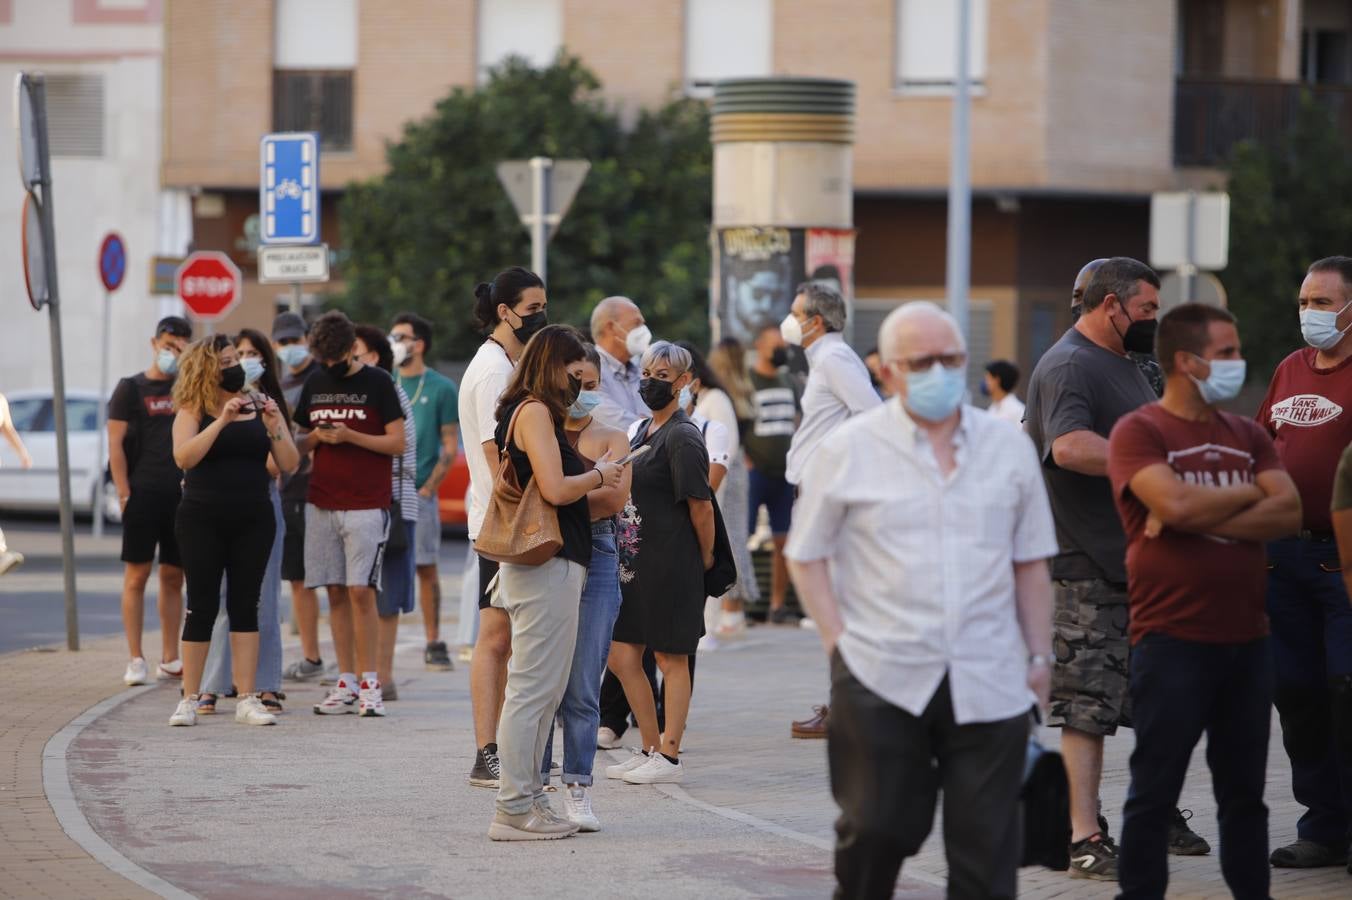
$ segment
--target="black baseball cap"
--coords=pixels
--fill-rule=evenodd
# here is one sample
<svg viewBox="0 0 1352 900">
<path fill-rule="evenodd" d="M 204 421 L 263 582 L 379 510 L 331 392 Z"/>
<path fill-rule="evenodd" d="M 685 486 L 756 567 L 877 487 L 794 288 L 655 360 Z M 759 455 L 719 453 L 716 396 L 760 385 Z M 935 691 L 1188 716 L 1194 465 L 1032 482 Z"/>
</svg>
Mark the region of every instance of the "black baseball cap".
<svg viewBox="0 0 1352 900">
<path fill-rule="evenodd" d="M 308 331 L 305 321 L 300 315 L 292 312 L 283 312 L 276 316 L 272 327 L 271 336 L 273 340 L 296 339 L 304 337 Z"/>
<path fill-rule="evenodd" d="M 161 319 L 157 324 L 154 337 L 167 333 L 186 340 L 192 340 L 192 329 L 190 323 L 181 316 L 168 316 Z"/>
</svg>

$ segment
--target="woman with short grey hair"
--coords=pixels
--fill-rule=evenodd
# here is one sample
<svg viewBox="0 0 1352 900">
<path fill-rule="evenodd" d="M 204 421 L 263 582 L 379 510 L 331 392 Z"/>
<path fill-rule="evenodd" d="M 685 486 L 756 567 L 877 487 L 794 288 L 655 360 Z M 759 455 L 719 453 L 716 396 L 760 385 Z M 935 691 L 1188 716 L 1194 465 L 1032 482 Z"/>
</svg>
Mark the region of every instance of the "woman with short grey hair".
<svg viewBox="0 0 1352 900">
<path fill-rule="evenodd" d="M 692 695 L 689 662 L 703 633 L 704 574 L 713 564 L 715 519 L 707 450 L 699 430 L 680 407 L 680 392 L 694 381 L 690 352 L 663 340 L 652 345 L 641 360 L 640 397 L 654 415 L 639 425 L 630 447 L 650 449 L 633 461 L 630 502 L 623 511 L 621 577 L 623 601 L 614 629 L 608 666 L 621 682 L 639 725 L 644 747 L 630 761 L 607 768 L 607 776 L 634 784 L 679 782 L 684 774 L 678 755 Z M 659 734 L 654 697 L 642 668 L 643 653 L 651 648 L 664 678 L 665 733 Z"/>
</svg>

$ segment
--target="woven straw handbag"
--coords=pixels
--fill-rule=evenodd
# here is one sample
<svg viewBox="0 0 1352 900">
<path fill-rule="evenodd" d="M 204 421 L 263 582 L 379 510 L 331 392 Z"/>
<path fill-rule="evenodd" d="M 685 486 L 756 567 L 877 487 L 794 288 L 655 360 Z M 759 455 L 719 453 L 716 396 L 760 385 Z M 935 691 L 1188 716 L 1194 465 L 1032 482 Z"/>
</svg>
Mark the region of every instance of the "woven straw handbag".
<svg viewBox="0 0 1352 900">
<path fill-rule="evenodd" d="M 563 545 L 556 507 L 546 501 L 539 491 L 538 479 L 532 477 L 524 491 L 520 486 L 516 471 L 507 449 L 511 443 L 517 418 L 526 404 L 533 401 L 526 400 L 519 405 L 508 425 L 492 494 L 483 524 L 474 545 L 477 553 L 496 562 L 531 566 L 543 564 L 558 554 Z"/>
</svg>

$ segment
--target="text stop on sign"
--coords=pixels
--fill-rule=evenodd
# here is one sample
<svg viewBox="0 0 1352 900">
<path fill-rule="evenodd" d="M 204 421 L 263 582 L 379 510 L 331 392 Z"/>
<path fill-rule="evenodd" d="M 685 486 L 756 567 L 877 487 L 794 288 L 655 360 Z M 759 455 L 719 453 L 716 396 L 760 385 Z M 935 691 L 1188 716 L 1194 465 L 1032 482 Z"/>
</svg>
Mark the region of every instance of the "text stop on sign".
<svg viewBox="0 0 1352 900">
<path fill-rule="evenodd" d="M 226 254 L 214 251 L 199 251 L 187 257 L 177 271 L 178 295 L 193 316 L 202 321 L 215 321 L 227 315 L 242 299 L 242 275 Z"/>
</svg>

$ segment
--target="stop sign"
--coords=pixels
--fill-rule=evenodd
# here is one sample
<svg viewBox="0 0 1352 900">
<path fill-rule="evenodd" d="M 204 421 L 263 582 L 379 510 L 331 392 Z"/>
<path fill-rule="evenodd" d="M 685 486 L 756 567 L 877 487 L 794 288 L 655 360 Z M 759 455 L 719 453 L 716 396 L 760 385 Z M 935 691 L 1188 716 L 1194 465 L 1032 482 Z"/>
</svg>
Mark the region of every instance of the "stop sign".
<svg viewBox="0 0 1352 900">
<path fill-rule="evenodd" d="M 216 251 L 197 251 L 188 256 L 177 270 L 176 281 L 178 295 L 195 318 L 202 321 L 215 321 L 227 315 L 242 299 L 243 286 L 241 273 L 225 253 Z"/>
</svg>

